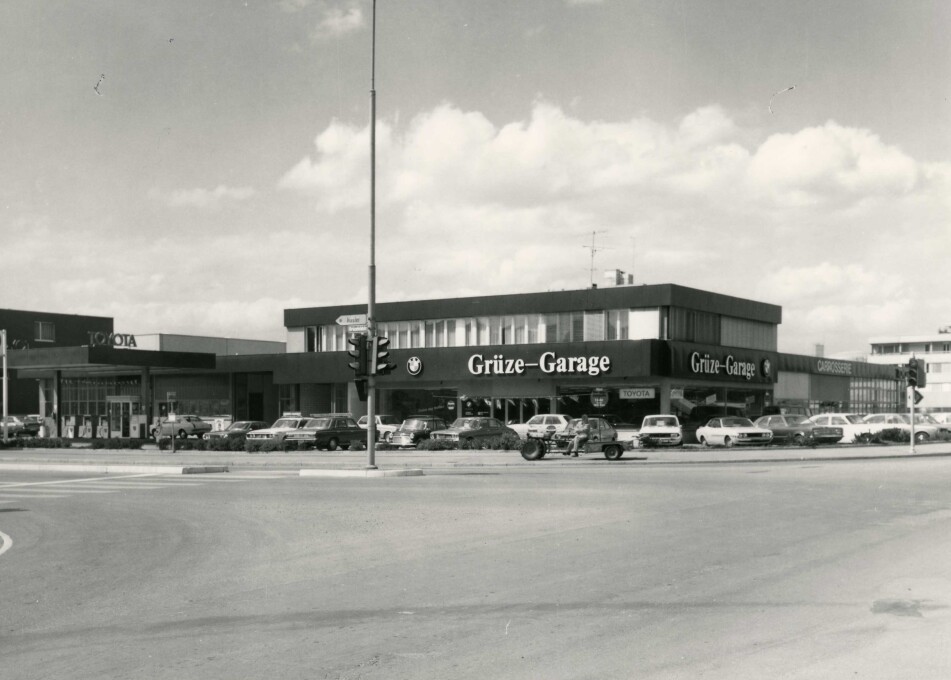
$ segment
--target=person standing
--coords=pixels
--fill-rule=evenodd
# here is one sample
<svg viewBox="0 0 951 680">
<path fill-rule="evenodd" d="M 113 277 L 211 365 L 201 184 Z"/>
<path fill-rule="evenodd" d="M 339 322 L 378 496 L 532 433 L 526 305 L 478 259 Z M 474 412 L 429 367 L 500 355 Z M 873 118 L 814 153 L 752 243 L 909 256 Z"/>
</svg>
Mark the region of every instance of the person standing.
<svg viewBox="0 0 951 680">
<path fill-rule="evenodd" d="M 564 455 L 569 455 L 573 457 L 577 457 L 590 437 L 590 425 L 588 415 L 584 414 L 581 419 L 574 421 L 571 425 L 571 430 L 574 435 Z"/>
</svg>

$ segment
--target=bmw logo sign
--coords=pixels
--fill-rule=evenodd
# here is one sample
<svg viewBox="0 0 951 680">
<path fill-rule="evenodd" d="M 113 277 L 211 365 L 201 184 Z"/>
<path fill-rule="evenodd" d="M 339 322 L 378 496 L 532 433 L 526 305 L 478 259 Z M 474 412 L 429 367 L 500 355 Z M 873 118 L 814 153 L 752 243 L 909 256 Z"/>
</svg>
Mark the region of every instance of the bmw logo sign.
<svg viewBox="0 0 951 680">
<path fill-rule="evenodd" d="M 420 358 L 416 356 L 410 357 L 407 362 L 407 370 L 410 375 L 415 376 L 419 375 L 423 369 L 423 364 Z"/>
<path fill-rule="evenodd" d="M 771 374 L 771 363 L 769 359 L 763 359 L 761 366 L 762 372 L 765 377 L 769 377 Z"/>
</svg>

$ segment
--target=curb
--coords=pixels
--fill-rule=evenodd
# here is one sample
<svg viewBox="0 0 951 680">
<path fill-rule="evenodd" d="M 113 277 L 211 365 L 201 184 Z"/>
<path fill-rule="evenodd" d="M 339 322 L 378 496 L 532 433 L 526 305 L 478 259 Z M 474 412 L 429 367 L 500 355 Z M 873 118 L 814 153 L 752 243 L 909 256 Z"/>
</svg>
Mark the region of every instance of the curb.
<svg viewBox="0 0 951 680">
<path fill-rule="evenodd" d="M 199 466 L 112 465 L 91 464 L 25 463 L 0 463 L 0 470 L 10 470 L 38 472 L 42 471 L 73 472 L 116 474 L 191 474 L 222 473 L 229 472 L 229 467 L 209 465 Z"/>
<path fill-rule="evenodd" d="M 418 476 L 423 476 L 423 469 L 415 469 L 376 470 L 366 469 L 359 470 L 349 469 L 301 469 L 299 473 L 299 477 L 327 477 L 342 478 L 346 477 L 365 478 L 395 477 Z"/>
</svg>

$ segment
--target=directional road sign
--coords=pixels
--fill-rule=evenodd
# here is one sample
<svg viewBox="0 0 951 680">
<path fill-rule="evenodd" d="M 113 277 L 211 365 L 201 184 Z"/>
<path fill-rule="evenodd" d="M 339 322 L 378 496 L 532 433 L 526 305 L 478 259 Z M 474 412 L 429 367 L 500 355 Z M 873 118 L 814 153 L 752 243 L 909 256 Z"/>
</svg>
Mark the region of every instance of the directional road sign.
<svg viewBox="0 0 951 680">
<path fill-rule="evenodd" d="M 336 320 L 337 325 L 349 326 L 366 325 L 368 322 L 367 314 L 352 314 L 348 315 L 341 315 Z"/>
</svg>

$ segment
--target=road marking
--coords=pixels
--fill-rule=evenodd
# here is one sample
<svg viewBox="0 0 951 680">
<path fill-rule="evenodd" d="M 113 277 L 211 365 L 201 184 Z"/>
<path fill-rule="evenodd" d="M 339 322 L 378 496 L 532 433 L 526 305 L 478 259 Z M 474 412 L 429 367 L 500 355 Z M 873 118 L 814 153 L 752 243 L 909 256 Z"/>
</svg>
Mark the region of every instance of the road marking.
<svg viewBox="0 0 951 680">
<path fill-rule="evenodd" d="M 9 536 L 2 532 L 0 532 L 0 542 L 2 542 L 2 545 L 0 545 L 0 555 L 7 551 L 12 545 L 12 540 Z"/>
</svg>

